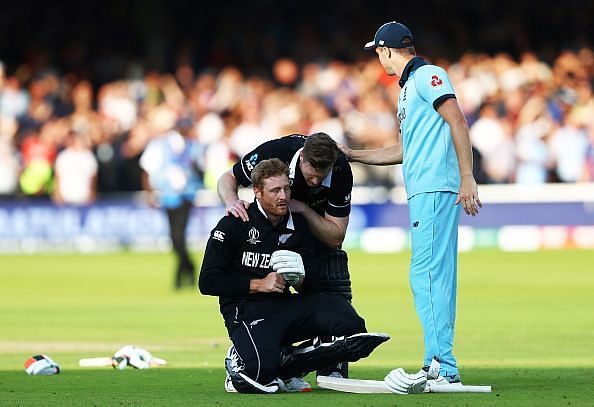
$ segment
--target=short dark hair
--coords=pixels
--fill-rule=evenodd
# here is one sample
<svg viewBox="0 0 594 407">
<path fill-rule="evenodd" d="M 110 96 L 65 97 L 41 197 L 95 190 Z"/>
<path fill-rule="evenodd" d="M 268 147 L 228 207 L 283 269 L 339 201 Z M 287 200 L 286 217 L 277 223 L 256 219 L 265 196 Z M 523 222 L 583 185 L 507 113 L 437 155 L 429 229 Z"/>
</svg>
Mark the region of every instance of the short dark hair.
<svg viewBox="0 0 594 407">
<path fill-rule="evenodd" d="M 307 137 L 303 149 L 303 158 L 315 169 L 319 171 L 323 171 L 327 170 L 333 166 L 339 154 L 339 149 L 335 141 L 327 134 L 322 132 L 318 132 Z"/>
<path fill-rule="evenodd" d="M 264 185 L 264 180 L 276 176 L 283 175 L 289 176 L 289 169 L 287 165 L 277 158 L 272 159 L 264 160 L 260 162 L 256 165 L 252 171 L 251 176 L 252 185 L 258 188 L 262 188 Z"/>
<path fill-rule="evenodd" d="M 412 46 L 406 46 L 401 48 L 395 49 L 400 55 L 411 55 L 416 56 L 416 52 L 415 47 L 411 45 Z"/>
</svg>

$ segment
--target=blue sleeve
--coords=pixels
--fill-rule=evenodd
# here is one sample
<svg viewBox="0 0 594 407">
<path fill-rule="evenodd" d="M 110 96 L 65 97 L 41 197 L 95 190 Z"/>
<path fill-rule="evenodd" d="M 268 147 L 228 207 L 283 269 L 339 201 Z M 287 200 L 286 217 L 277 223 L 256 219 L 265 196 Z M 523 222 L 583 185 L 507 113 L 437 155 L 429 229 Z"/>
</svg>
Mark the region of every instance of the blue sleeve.
<svg viewBox="0 0 594 407">
<path fill-rule="evenodd" d="M 440 104 L 447 99 L 456 97 L 453 87 L 445 70 L 440 67 L 432 65 L 426 65 L 417 69 L 415 76 L 415 84 L 417 92 L 421 97 L 422 99 L 431 104 L 436 111 Z"/>
</svg>

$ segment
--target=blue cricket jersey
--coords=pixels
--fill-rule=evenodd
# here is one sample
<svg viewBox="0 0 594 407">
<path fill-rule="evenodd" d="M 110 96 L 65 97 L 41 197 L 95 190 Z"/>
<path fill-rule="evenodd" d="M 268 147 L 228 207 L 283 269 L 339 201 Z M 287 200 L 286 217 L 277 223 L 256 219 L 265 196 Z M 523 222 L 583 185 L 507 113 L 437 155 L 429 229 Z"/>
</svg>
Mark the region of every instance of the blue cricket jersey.
<svg viewBox="0 0 594 407">
<path fill-rule="evenodd" d="M 448 124 L 436 110 L 443 101 L 449 98 L 455 98 L 455 93 L 445 70 L 437 66 L 431 65 L 418 56 L 409 61 L 403 72 L 399 83 L 402 88 L 398 101 L 398 117 L 403 143 L 403 174 L 408 198 L 420 193 L 442 191 L 459 192 L 460 176 L 457 158 Z"/>
<path fill-rule="evenodd" d="M 177 208 L 186 200 L 192 202 L 196 193 L 202 186 L 202 178 L 198 171 L 202 168 L 203 147 L 193 139 L 185 138 L 176 131 L 170 131 L 161 137 L 153 140 L 148 144 L 140 159 L 140 165 L 149 175 L 149 181 L 158 194 L 161 205 L 166 208 Z"/>
</svg>

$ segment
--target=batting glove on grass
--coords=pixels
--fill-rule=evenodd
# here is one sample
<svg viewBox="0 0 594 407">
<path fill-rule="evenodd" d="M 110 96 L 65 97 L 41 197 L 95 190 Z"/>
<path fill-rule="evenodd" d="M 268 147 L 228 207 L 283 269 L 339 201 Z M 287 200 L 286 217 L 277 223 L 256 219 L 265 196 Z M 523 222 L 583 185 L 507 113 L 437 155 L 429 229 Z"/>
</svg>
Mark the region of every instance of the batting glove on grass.
<svg viewBox="0 0 594 407">
<path fill-rule="evenodd" d="M 427 381 L 425 374 L 421 373 L 411 374 L 407 374 L 402 368 L 398 368 L 391 371 L 385 378 L 385 383 L 389 390 L 398 394 L 415 394 L 424 392 Z"/>
<path fill-rule="evenodd" d="M 121 370 L 128 366 L 130 366 L 139 369 L 145 369 L 150 368 L 150 364 L 153 357 L 149 352 L 141 348 L 136 347 L 132 345 L 126 345 L 115 353 L 112 358 L 112 364 L 114 368 Z"/>
<path fill-rule="evenodd" d="M 274 271 L 281 275 L 289 285 L 294 285 L 298 283 L 300 279 L 305 276 L 305 271 L 303 262 L 300 254 L 299 253 L 287 250 L 279 250 L 272 253 L 271 262 Z"/>
</svg>

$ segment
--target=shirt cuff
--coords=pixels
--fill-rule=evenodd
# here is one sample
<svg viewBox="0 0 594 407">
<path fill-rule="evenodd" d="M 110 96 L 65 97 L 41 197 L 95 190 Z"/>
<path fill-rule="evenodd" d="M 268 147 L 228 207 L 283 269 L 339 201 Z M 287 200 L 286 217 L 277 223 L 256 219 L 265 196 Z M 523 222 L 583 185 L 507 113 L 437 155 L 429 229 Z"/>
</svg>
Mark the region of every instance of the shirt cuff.
<svg viewBox="0 0 594 407">
<path fill-rule="evenodd" d="M 439 97 L 433 102 L 433 106 L 436 111 L 440 105 L 446 100 L 450 98 L 452 98 L 456 99 L 456 98 L 455 94 L 446 94 Z"/>
</svg>

